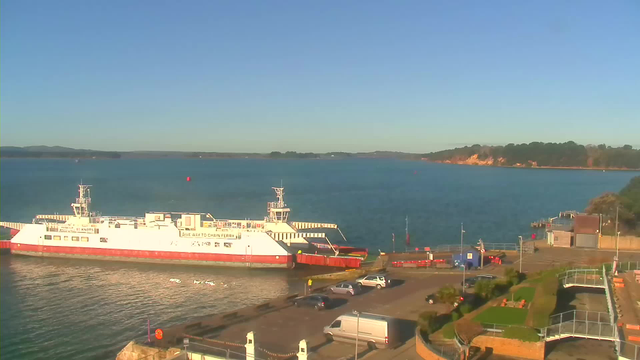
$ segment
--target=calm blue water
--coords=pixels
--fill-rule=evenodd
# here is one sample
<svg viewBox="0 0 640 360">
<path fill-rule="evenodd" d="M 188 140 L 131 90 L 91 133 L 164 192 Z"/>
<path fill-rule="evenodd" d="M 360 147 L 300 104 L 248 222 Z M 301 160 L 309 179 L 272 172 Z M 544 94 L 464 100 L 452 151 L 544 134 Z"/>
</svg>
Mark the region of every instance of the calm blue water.
<svg viewBox="0 0 640 360">
<path fill-rule="evenodd" d="M 614 172 L 473 167 L 389 160 L 185 160 L 181 159 L 139 160 L 89 160 L 77 163 L 67 160 L 35 160 L 1 159 L 0 164 L 0 207 L 2 220 L 30 222 L 35 214 L 69 213 L 80 181 L 93 185 L 93 209 L 107 215 L 141 216 L 146 211 L 187 211 L 208 212 L 219 218 L 262 218 L 266 213 L 266 202 L 275 200 L 271 187 L 283 183 L 286 189 L 285 199 L 292 210 L 292 220 L 338 223 L 352 245 L 385 250 L 391 249 L 391 233 L 397 233 L 399 249 L 404 238 L 405 216 L 409 216 L 412 243 L 419 247 L 459 242 L 460 222 L 464 222 L 467 242 L 515 242 L 518 235 L 530 235 L 529 223 L 542 217 L 553 216 L 563 210 L 584 209 L 590 199 L 606 191 L 618 191 L 638 172 Z M 199 268 L 178 266 L 143 265 L 3 256 L 0 265 L 0 355 L 7 359 L 64 358 L 113 358 L 129 340 L 146 334 L 146 322 L 149 317 L 153 327 L 167 326 L 193 317 L 227 310 L 298 290 L 301 283 L 294 272 Z M 219 286 L 209 287 L 193 284 L 193 279 L 214 279 Z M 178 285 L 168 282 L 169 278 L 181 278 L 183 283 Z"/>
</svg>

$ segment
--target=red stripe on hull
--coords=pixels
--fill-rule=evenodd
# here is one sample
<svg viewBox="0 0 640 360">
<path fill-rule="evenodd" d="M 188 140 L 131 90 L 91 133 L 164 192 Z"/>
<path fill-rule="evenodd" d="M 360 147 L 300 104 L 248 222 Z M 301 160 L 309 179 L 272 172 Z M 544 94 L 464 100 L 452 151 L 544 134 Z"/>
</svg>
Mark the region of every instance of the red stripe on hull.
<svg viewBox="0 0 640 360">
<path fill-rule="evenodd" d="M 1 241 L 0 242 L 0 249 L 10 249 L 11 247 L 11 241 L 9 240 L 3 240 Z"/>
<path fill-rule="evenodd" d="M 11 243 L 11 249 L 12 253 L 24 255 L 39 256 L 72 257 L 97 259 L 167 263 L 188 263 L 204 265 L 223 266 L 258 267 L 270 267 L 293 268 L 293 256 L 289 254 L 284 256 L 266 255 L 240 255 L 224 254 L 151 251 L 77 247 L 55 246 L 48 246 Z"/>
</svg>

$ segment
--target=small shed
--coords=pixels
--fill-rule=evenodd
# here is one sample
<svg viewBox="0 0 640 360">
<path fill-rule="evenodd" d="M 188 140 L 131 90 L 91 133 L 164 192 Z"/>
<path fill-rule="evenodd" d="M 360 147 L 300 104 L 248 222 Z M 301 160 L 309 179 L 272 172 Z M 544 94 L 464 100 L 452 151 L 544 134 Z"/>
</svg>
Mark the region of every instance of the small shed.
<svg viewBox="0 0 640 360">
<path fill-rule="evenodd" d="M 547 233 L 548 237 L 548 241 L 549 245 L 556 247 L 571 247 L 573 244 L 573 233 L 571 232 L 559 230 L 552 230 Z"/>
<path fill-rule="evenodd" d="M 467 269 L 480 267 L 481 258 L 479 250 L 473 249 L 465 250 L 461 253 L 463 254 L 458 253 L 452 255 L 452 258 L 454 266 L 459 267 L 464 264 Z M 462 254 L 462 259 L 460 258 Z"/>
<path fill-rule="evenodd" d="M 600 222 L 600 217 L 597 215 L 576 215 L 574 219 L 575 247 L 598 248 L 598 237 Z"/>
</svg>

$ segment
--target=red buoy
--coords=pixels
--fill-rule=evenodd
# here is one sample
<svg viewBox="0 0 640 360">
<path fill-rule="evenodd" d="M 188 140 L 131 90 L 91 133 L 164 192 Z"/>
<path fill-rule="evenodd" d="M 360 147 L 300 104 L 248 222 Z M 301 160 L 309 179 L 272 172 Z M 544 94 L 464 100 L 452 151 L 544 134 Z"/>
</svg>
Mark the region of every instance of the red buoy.
<svg viewBox="0 0 640 360">
<path fill-rule="evenodd" d="M 191 177 L 190 176 L 185 179 L 189 182 L 191 181 Z"/>
<path fill-rule="evenodd" d="M 161 340 L 163 337 L 163 330 L 161 329 L 156 329 L 155 331 L 155 335 L 156 339 Z"/>
</svg>

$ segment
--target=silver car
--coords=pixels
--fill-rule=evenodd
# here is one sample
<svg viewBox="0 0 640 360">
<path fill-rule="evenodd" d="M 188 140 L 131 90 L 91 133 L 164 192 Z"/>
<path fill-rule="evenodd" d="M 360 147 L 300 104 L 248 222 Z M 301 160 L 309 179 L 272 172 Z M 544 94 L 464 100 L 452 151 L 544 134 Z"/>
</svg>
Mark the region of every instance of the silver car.
<svg viewBox="0 0 640 360">
<path fill-rule="evenodd" d="M 330 287 L 329 286 L 329 291 L 333 293 L 334 294 L 345 294 L 353 296 L 353 295 L 360 294 L 362 291 L 360 285 L 354 282 L 341 282 L 343 283 L 336 284 Z"/>
<path fill-rule="evenodd" d="M 369 275 L 360 278 L 355 281 L 362 286 L 368 286 L 375 287 L 378 289 L 388 287 L 391 282 L 392 281 L 382 274 L 372 274 L 374 275 Z"/>
</svg>

